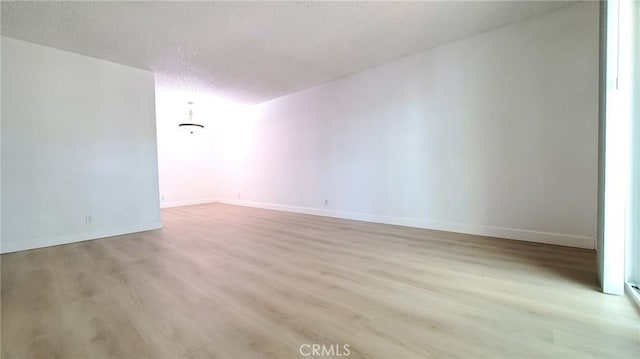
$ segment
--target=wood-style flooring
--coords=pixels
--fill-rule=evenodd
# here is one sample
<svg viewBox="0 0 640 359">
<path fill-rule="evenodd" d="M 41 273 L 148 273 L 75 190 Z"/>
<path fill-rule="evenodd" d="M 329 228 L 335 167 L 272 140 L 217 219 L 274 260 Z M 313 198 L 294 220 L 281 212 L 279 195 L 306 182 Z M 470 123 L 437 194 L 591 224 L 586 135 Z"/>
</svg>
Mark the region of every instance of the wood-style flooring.
<svg viewBox="0 0 640 359">
<path fill-rule="evenodd" d="M 629 298 L 600 294 L 596 280 L 594 251 L 530 243 L 217 204 L 164 209 L 162 213 L 164 228 L 159 230 L 3 255 L 1 259 L 1 358 L 67 358 L 304 358 L 313 347 L 302 344 L 320 344 L 345 358 L 347 344 L 351 358 L 640 358 L 640 318 Z"/>
</svg>

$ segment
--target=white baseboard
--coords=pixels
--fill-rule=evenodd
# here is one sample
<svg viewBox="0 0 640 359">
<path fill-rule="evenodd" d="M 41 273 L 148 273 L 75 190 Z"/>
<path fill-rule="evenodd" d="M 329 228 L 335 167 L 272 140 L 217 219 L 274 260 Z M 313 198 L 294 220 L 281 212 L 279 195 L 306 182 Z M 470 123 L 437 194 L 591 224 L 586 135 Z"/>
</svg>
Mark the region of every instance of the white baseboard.
<svg viewBox="0 0 640 359">
<path fill-rule="evenodd" d="M 166 208 L 184 206 L 201 204 L 212 203 L 216 202 L 216 199 L 212 198 L 209 198 L 205 199 L 196 200 L 180 201 L 173 201 L 161 202 L 160 207 L 161 208 Z"/>
<path fill-rule="evenodd" d="M 112 229 L 78 233 L 25 240 L 8 241 L 4 239 L 0 244 L 0 253 L 8 253 L 32 249 L 52 246 L 103 238 L 145 231 L 159 229 L 162 227 L 161 221 L 147 224 L 121 227 Z"/>
<path fill-rule="evenodd" d="M 246 201 L 230 199 L 219 199 L 215 201 L 221 203 L 290 212 L 370 222 L 396 225 L 478 235 L 549 244 L 590 249 L 595 249 L 596 238 L 594 237 L 511 228 L 448 222 L 404 217 L 383 216 L 360 213 L 314 208 Z"/>
<path fill-rule="evenodd" d="M 449 222 L 403 217 L 383 216 L 361 213 L 266 203 L 228 199 L 206 199 L 191 201 L 167 202 L 162 204 L 161 208 L 210 203 L 216 202 L 221 203 L 282 211 L 370 222 L 446 231 L 518 240 L 557 245 L 590 249 L 595 249 L 596 239 L 592 237 L 528 230 L 500 227 Z M 143 225 L 124 227 L 108 230 L 78 233 L 19 241 L 0 241 L 0 253 L 8 253 L 25 250 L 64 244 L 158 229 L 163 226 L 160 222 Z"/>
</svg>

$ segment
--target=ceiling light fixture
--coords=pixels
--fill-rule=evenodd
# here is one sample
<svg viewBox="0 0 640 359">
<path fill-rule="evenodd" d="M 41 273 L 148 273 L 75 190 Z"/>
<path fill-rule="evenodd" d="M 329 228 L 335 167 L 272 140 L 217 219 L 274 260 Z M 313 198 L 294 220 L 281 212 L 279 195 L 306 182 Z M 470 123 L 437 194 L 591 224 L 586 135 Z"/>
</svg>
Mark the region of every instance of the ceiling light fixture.
<svg viewBox="0 0 640 359">
<path fill-rule="evenodd" d="M 190 102 L 187 102 L 189 106 L 189 121 L 184 123 L 180 123 L 179 126 L 180 128 L 184 128 L 188 130 L 190 134 L 194 134 L 195 131 L 200 129 L 204 129 L 204 125 L 196 123 L 193 120 L 193 113 L 192 108 L 193 102 L 189 101 Z"/>
</svg>

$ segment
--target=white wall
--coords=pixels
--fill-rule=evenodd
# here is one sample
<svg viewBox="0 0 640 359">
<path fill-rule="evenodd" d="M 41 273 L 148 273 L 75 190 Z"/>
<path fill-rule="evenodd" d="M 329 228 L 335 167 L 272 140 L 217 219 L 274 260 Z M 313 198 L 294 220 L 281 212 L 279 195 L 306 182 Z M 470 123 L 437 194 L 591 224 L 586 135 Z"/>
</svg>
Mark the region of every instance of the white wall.
<svg viewBox="0 0 640 359">
<path fill-rule="evenodd" d="M 173 87 L 173 84 L 160 76 L 156 78 L 156 104 L 159 172 L 160 202 L 162 207 L 168 207 L 201 203 L 214 202 L 217 177 L 215 169 L 216 147 L 218 131 L 215 127 L 218 122 L 233 123 L 235 119 L 243 110 L 242 106 L 206 92 Z M 187 131 L 178 127 L 179 123 L 188 122 L 189 101 L 193 102 L 194 122 L 204 125 L 204 129 L 191 134 Z"/>
<path fill-rule="evenodd" d="M 177 126 L 180 122 L 188 122 L 188 106 L 187 101 L 195 101 L 191 97 L 182 95 L 168 89 L 156 88 L 156 101 L 160 202 L 162 207 L 210 202 L 214 201 L 215 175 L 213 171 L 213 141 L 208 118 L 202 114 L 202 105 L 209 102 L 197 101 L 192 108 L 197 115 L 193 119 L 205 125 L 205 130 L 191 134 Z"/>
<path fill-rule="evenodd" d="M 2 252 L 6 252 L 160 228 L 154 101 L 154 81 L 152 73 L 38 45 L 2 37 Z M 85 224 L 85 215 L 93 216 L 93 224 Z"/>
<path fill-rule="evenodd" d="M 638 182 L 639 159 L 637 105 L 638 101 L 638 32 L 638 3 L 630 0 L 610 0 L 602 7 L 606 14 L 606 75 L 600 99 L 605 101 L 604 115 L 601 119 L 601 131 L 604 135 L 604 140 L 601 146 L 601 167 L 604 177 L 600 185 L 602 204 L 600 215 L 601 222 L 597 249 L 598 272 L 603 291 L 608 294 L 624 294 L 625 282 L 637 282 L 640 257 L 638 250 L 639 201 Z M 631 293 L 637 292 L 629 287 Z"/>
<path fill-rule="evenodd" d="M 596 232 L 598 114 L 598 3 L 581 3 L 446 45 L 307 90 L 272 100 L 256 107 L 253 116 L 226 126 L 217 145 L 218 198 L 223 202 L 488 235 L 589 248 L 594 248 Z"/>
</svg>

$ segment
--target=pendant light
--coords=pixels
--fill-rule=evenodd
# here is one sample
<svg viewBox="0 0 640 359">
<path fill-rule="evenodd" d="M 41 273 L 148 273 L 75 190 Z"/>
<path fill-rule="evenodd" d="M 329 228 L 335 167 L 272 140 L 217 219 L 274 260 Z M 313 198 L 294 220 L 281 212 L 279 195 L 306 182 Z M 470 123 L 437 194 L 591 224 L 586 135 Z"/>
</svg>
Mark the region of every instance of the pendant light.
<svg viewBox="0 0 640 359">
<path fill-rule="evenodd" d="M 184 123 L 180 123 L 179 126 L 180 128 L 184 128 L 188 130 L 190 134 L 194 134 L 195 131 L 202 129 L 204 129 L 204 125 L 196 123 L 193 120 L 193 113 L 192 108 L 193 102 L 189 101 L 190 102 L 187 102 L 189 106 L 189 121 Z"/>
</svg>

